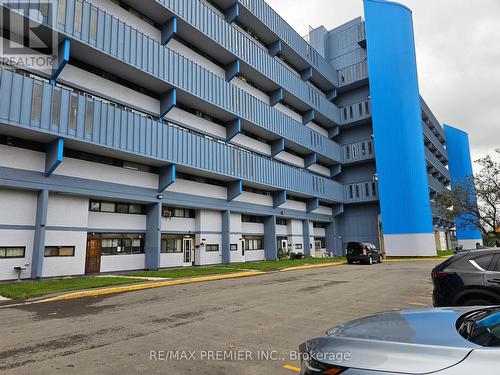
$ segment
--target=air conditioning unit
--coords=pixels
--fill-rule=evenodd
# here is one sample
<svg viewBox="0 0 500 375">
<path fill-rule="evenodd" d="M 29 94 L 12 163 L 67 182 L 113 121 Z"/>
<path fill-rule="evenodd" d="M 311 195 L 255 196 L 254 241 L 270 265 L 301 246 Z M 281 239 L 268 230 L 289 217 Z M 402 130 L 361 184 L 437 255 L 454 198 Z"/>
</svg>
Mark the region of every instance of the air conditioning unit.
<svg viewBox="0 0 500 375">
<path fill-rule="evenodd" d="M 172 211 L 163 211 L 163 217 L 172 217 Z"/>
</svg>

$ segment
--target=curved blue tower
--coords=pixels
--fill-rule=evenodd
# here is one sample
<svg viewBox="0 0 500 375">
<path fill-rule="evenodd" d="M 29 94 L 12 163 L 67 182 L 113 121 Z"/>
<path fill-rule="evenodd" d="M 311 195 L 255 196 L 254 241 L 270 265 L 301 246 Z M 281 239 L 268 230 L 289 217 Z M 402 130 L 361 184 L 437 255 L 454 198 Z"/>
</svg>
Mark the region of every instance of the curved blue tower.
<svg viewBox="0 0 500 375">
<path fill-rule="evenodd" d="M 436 255 L 436 249 L 432 221 L 422 127 L 421 112 L 412 16 L 411 10 L 401 4 L 380 0 L 364 0 L 367 39 L 368 61 L 374 137 L 381 212 L 385 251 L 389 255 Z"/>
<path fill-rule="evenodd" d="M 470 148 L 468 134 L 461 130 L 448 125 L 444 125 L 447 142 L 447 148 L 449 160 L 449 167 L 452 187 L 463 185 L 473 176 L 473 172 L 470 152 Z M 457 237 L 458 243 L 465 248 L 475 248 L 477 243 L 482 244 L 482 239 L 481 232 L 475 227 L 466 222 L 464 217 L 460 217 L 456 219 Z M 475 194 L 471 199 L 476 200 Z"/>
</svg>

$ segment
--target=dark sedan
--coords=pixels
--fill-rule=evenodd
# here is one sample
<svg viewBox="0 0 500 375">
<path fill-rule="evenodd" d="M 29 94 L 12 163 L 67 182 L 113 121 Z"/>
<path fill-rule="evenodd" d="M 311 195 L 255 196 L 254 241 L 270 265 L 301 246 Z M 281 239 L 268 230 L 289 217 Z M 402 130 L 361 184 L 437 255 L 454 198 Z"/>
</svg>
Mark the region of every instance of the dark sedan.
<svg viewBox="0 0 500 375">
<path fill-rule="evenodd" d="M 432 270 L 432 278 L 434 286 L 433 299 L 435 307 L 448 306 L 495 305 L 500 303 L 500 249 L 487 249 L 464 251 L 460 251 Z"/>
</svg>

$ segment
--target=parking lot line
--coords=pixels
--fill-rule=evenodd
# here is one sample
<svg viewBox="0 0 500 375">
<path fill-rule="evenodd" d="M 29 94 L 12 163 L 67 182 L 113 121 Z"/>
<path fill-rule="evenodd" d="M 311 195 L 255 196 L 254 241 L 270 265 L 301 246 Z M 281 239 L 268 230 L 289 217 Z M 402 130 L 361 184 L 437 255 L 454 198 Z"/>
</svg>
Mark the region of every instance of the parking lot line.
<svg viewBox="0 0 500 375">
<path fill-rule="evenodd" d="M 296 372 L 300 372 L 301 369 L 298 367 L 291 365 L 286 364 L 282 366 L 285 370 L 286 369 Z"/>
</svg>

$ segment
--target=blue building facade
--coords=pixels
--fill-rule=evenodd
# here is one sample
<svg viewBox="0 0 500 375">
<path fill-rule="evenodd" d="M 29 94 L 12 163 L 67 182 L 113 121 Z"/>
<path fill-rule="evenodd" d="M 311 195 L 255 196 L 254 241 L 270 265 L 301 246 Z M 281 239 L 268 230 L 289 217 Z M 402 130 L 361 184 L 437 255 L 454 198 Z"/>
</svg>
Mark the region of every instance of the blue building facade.
<svg viewBox="0 0 500 375">
<path fill-rule="evenodd" d="M 432 215 L 432 199 L 450 184 L 444 130 L 419 95 L 411 16 L 408 9 L 383 1 L 365 1 L 366 24 L 360 17 L 334 30 L 316 29 L 305 40 L 262 0 L 188 0 L 184 1 L 58 0 L 27 12 L 13 2 L 1 5 L 15 24 L 30 20 L 40 24 L 40 39 L 58 55 L 49 66 L 30 66 L 4 58 L 0 73 L 0 205 L 0 279 L 15 279 L 14 267 L 23 267 L 22 277 L 29 278 L 276 259 L 279 250 L 315 256 L 342 254 L 348 241 L 359 240 L 377 243 L 390 255 L 427 255 L 436 252 L 437 241 L 450 245 L 449 231 L 454 225 Z M 16 34 L 12 29 L 9 38 L 28 54 L 35 54 L 30 39 Z"/>
</svg>

